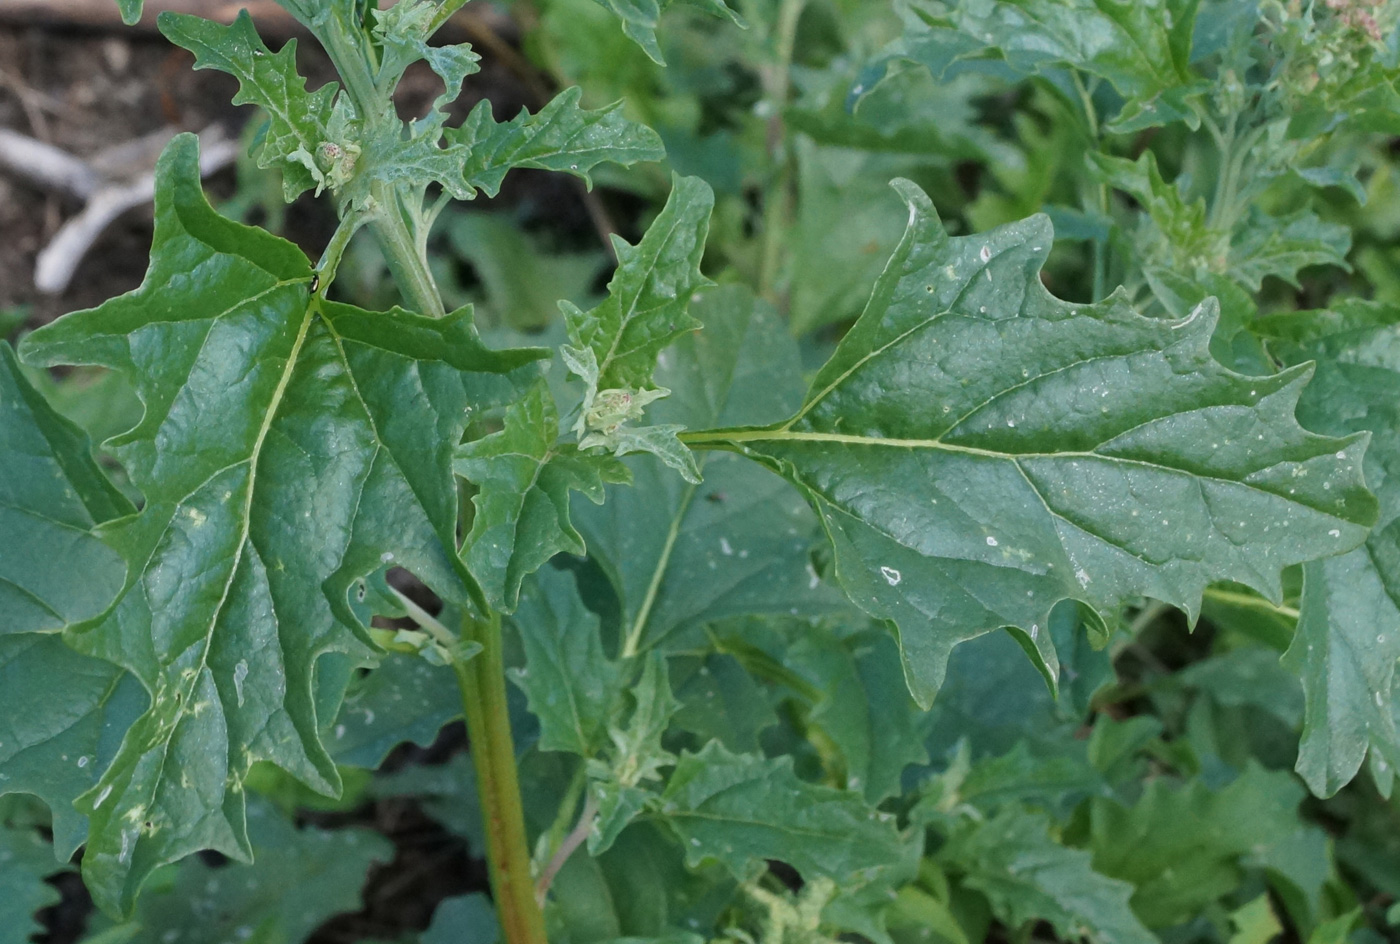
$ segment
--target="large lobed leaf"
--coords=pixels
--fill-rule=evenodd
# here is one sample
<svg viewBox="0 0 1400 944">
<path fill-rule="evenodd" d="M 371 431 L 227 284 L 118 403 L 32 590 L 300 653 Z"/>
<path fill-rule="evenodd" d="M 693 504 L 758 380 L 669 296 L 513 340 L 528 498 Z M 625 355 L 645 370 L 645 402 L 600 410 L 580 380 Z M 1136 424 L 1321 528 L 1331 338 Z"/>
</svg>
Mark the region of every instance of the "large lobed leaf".
<svg viewBox="0 0 1400 944">
<path fill-rule="evenodd" d="M 536 352 L 491 353 L 477 340 L 466 311 L 435 321 L 399 310 L 377 314 L 323 302 L 310 292 L 311 266 L 294 245 L 224 219 L 211 210 L 199 187 L 197 140 L 187 134 L 173 140 L 157 166 L 156 228 L 151 267 L 141 288 L 92 310 L 74 313 L 28 336 L 23 353 L 36 364 L 98 363 L 127 373 L 147 409 L 141 423 L 109 444 L 146 497 L 142 512 L 105 529 L 102 537 L 130 563 L 122 591 L 104 612 L 69 629 L 68 638 L 79 650 L 121 665 L 138 678 L 152 699 L 100 781 L 78 804 L 92 819 L 83 871 L 97 903 L 112 912 L 127 910 L 144 876 L 159 865 L 205 847 L 248 858 L 241 780 L 254 760 L 270 760 L 321 792 L 337 792 L 339 776 L 319 737 L 312 673 L 325 652 L 367 652 L 368 635 L 356 610 L 362 579 L 391 561 L 415 572 L 447 599 L 464 603 L 479 594 L 456 554 L 456 490 L 449 463 L 471 409 L 502 394 L 508 380 L 479 373 L 507 371 L 536 357 Z"/>
<path fill-rule="evenodd" d="M 1377 783 L 1387 793 L 1400 760 L 1400 738 L 1392 706 L 1395 666 L 1400 654 L 1400 309 L 1355 300 L 1333 311 L 1288 313 L 1259 322 L 1272 354 L 1289 364 L 1316 359 L 1317 375 L 1300 402 L 1300 415 L 1312 426 L 1337 435 L 1369 430 L 1373 439 L 1365 460 L 1366 479 L 1380 501 L 1380 519 L 1364 544 L 1346 554 L 1307 564 L 1297 632 L 1283 662 L 1302 678 L 1305 695 L 1304 730 L 1296 768 L 1316 794 L 1329 796 L 1353 779 L 1369 750 Z"/>
<path fill-rule="evenodd" d="M 1278 601 L 1282 567 L 1351 550 L 1364 540 L 1377 508 L 1361 477 L 1366 434 L 1339 439 L 1312 434 L 1297 424 L 1293 410 L 1310 370 L 1303 365 L 1263 379 L 1234 374 L 1212 359 L 1208 350 L 1216 309 L 1207 302 L 1179 322 L 1142 317 L 1118 294 L 1094 305 L 1071 305 L 1049 295 L 1037 276 L 1053 240 L 1048 220 L 1039 216 L 977 236 L 949 238 L 926 195 L 909 182 L 896 182 L 911 210 L 908 230 L 858 322 L 815 378 L 803 409 L 775 426 L 692 434 L 687 441 L 739 449 L 798 484 L 817 510 L 835 547 L 837 576 L 853 601 L 897 630 L 911 691 L 927 706 L 942 682 L 949 653 L 958 642 L 1007 626 L 1053 681 L 1058 661 L 1048 628 L 1051 609 L 1062 599 L 1077 599 L 1104 613 L 1144 595 L 1197 614 L 1206 584 L 1233 579 Z"/>
</svg>

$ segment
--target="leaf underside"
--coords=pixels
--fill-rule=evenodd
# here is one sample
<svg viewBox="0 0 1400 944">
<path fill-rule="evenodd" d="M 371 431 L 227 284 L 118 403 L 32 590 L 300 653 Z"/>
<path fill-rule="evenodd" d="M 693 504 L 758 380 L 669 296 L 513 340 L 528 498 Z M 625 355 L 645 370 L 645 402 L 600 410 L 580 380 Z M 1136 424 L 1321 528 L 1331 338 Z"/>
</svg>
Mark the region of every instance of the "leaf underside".
<svg viewBox="0 0 1400 944">
<path fill-rule="evenodd" d="M 1262 379 L 1235 374 L 1212 359 L 1207 347 L 1217 315 L 1211 301 L 1177 322 L 1140 316 L 1120 293 L 1094 305 L 1070 305 L 1048 294 L 1037 275 L 1053 240 L 1048 220 L 1038 216 L 977 236 L 949 238 L 924 192 L 902 180 L 895 184 L 911 209 L 909 227 L 860 320 L 814 380 L 804 408 L 775 427 L 694 434 L 692 440 L 731 444 L 798 484 L 819 514 L 836 549 L 836 573 L 851 599 L 898 632 L 910 687 L 921 704 L 931 704 L 956 643 L 1008 626 L 1053 682 L 1058 664 L 1048 630 L 1050 610 L 1062 599 L 1077 599 L 1105 613 L 1144 595 L 1177 606 L 1194 620 L 1206 584 L 1231 579 L 1278 601 L 1283 567 L 1351 550 L 1364 540 L 1377 508 L 1361 477 L 1366 433 L 1336 439 L 1304 431 L 1293 412 L 1311 369 L 1302 366 Z"/>
</svg>

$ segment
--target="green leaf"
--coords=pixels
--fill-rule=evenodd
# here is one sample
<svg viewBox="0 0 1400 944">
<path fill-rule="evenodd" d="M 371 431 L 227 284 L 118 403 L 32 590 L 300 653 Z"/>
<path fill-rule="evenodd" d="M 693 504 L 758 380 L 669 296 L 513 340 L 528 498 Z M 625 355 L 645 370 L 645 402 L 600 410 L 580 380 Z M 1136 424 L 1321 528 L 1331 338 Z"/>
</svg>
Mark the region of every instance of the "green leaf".
<svg viewBox="0 0 1400 944">
<path fill-rule="evenodd" d="M 860 633 L 843 639 L 822 625 L 809 627 L 784 655 L 783 664 L 809 680 L 822 696 L 813 707 L 807 722 L 824 732 L 842 755 L 846 788 L 862 793 L 872 805 L 901 792 L 901 777 L 906 766 L 929 762 L 924 744 L 932 718 L 914 703 L 904 685 L 897 647 L 886 633 Z"/>
<path fill-rule="evenodd" d="M 1090 802 L 1090 843 L 1095 871 L 1132 883 L 1137 889 L 1132 898 L 1133 909 L 1149 928 L 1167 927 L 1194 916 L 1202 907 L 1236 889 L 1243 878 L 1242 858 L 1256 850 L 1292 835 L 1298 828 L 1297 806 L 1304 794 L 1300 785 L 1286 772 L 1268 771 L 1251 764 L 1239 778 L 1214 793 L 1197 780 L 1178 787 L 1163 779 L 1149 780 L 1141 797 L 1131 808 L 1101 797 Z"/>
<path fill-rule="evenodd" d="M 799 190 L 795 220 L 787 243 L 791 246 L 790 308 L 794 333 L 802 334 L 857 316 L 868 296 L 868 286 L 882 272 L 883 264 L 902 236 L 903 206 L 887 185 L 890 178 L 918 171 L 918 161 L 844 148 L 819 148 L 802 136 L 796 142 Z"/>
<path fill-rule="evenodd" d="M 439 905 L 433 915 L 432 923 L 420 938 L 420 944 L 460 944 L 465 941 L 474 944 L 495 944 L 499 940 L 500 930 L 491 900 L 481 892 L 448 899 Z"/>
<path fill-rule="evenodd" d="M 660 643 L 677 631 L 729 616 L 763 613 L 825 614 L 846 607 L 838 592 L 821 581 L 806 556 L 816 532 L 813 517 L 798 494 L 786 484 L 732 455 L 701 455 L 706 482 L 704 486 L 683 483 L 651 456 L 626 460 L 634 475 L 633 487 L 610 489 L 604 506 L 577 508 L 575 517 L 592 555 L 607 575 L 621 603 L 627 646 L 633 651 Z M 739 286 L 724 286 L 706 293 L 692 310 L 705 324 L 704 330 L 683 336 L 659 357 L 657 379 L 674 392 L 652 408 L 657 420 L 693 428 L 770 422 L 794 411 L 801 403 L 802 375 L 798 349 L 773 309 Z"/>
<path fill-rule="evenodd" d="M 1298 271 L 1309 266 L 1327 265 L 1350 269 L 1345 258 L 1351 245 L 1351 232 L 1346 226 L 1325 222 L 1310 210 L 1302 210 L 1280 217 L 1271 216 L 1254 207 L 1238 227 L 1231 248 L 1230 275 L 1257 293 L 1265 277 L 1277 277 L 1298 289 Z"/>
<path fill-rule="evenodd" d="M 666 64 L 655 34 L 662 11 L 677 0 L 594 0 L 600 5 L 609 10 L 622 21 L 624 33 L 639 45 L 653 61 L 662 65 Z M 727 17 L 737 25 L 743 26 L 743 20 L 722 0 L 684 0 L 717 16 Z"/>
<path fill-rule="evenodd" d="M 1274 911 L 1267 894 L 1259 896 L 1230 914 L 1230 920 L 1235 930 L 1230 939 L 1230 944 L 1267 944 L 1283 933 L 1284 929 Z"/>
<path fill-rule="evenodd" d="M 47 877 L 68 868 L 55 862 L 53 848 L 31 828 L 11 827 L 0 823 L 0 941 L 4 944 L 23 944 L 44 930 L 34 919 L 36 912 L 61 901 L 58 889 L 44 881 Z"/>
<path fill-rule="evenodd" d="M 1033 755 L 1029 742 L 1022 740 L 1008 753 L 976 761 L 957 786 L 956 799 L 986 810 L 995 810 L 1010 804 L 1021 804 L 1053 811 L 1067 807 L 1087 796 L 1102 795 L 1108 791 L 1104 779 L 1089 763 L 1084 740 L 1070 740 L 1051 744 L 1054 752 L 1044 756 Z"/>
<path fill-rule="evenodd" d="M 1300 402 L 1300 414 L 1311 426 L 1332 434 L 1370 431 L 1373 441 L 1365 456 L 1365 477 L 1380 501 L 1380 519 L 1364 545 L 1349 553 L 1306 565 L 1298 629 L 1283 663 L 1302 678 L 1305 697 L 1304 730 L 1296 768 L 1316 794 L 1329 797 L 1353 778 L 1369 751 L 1381 787 L 1388 789 L 1390 772 L 1400 766 L 1400 736 L 1392 708 L 1396 659 L 1400 657 L 1400 309 L 1352 300 L 1332 311 L 1291 313 L 1264 319 L 1258 324 L 1272 353 L 1288 365 L 1316 359 L 1317 375 Z"/>
<path fill-rule="evenodd" d="M 1325 222 L 1310 210 L 1300 210 L 1282 217 L 1271 216 L 1254 205 L 1230 231 L 1209 227 L 1205 203 L 1201 198 L 1188 202 L 1176 184 L 1165 181 L 1150 150 L 1135 162 L 1100 154 L 1090 155 L 1096 176 L 1133 197 L 1148 213 L 1133 238 L 1144 273 L 1160 297 L 1168 285 L 1180 296 L 1184 279 L 1210 288 L 1199 293 L 1201 298 L 1211 293 L 1230 298 L 1210 283 L 1220 275 L 1257 293 L 1266 277 L 1276 277 L 1298 288 L 1298 271 L 1311 265 L 1333 265 L 1348 269 L 1346 258 L 1352 237 L 1346 226 Z"/>
<path fill-rule="evenodd" d="M 124 23 L 129 26 L 136 25 L 139 21 L 142 12 L 143 4 L 143 0 L 117 0 L 118 6 Z"/>
<path fill-rule="evenodd" d="M 477 307 L 490 313 L 495 324 L 526 331 L 543 330 L 558 314 L 557 303 L 560 298 L 581 299 L 591 295 L 605 258 L 602 249 L 560 253 L 552 250 L 551 241 L 527 230 L 513 217 L 504 213 L 467 212 L 450 215 L 445 225 L 453 250 L 470 264 L 473 272 L 480 281 L 484 302 Z"/>
<path fill-rule="evenodd" d="M 469 190 L 476 188 L 491 196 L 497 195 L 505 174 L 513 168 L 531 168 L 573 173 L 588 181 L 591 169 L 604 161 L 625 165 L 643 161 L 660 160 L 665 154 L 659 137 L 652 129 L 623 117 L 621 101 L 597 110 L 580 109 L 581 88 L 567 88 L 534 115 L 523 111 L 510 122 L 498 123 L 492 117 L 490 101 L 481 101 L 459 128 L 444 131 L 448 144 L 463 147 L 467 155 L 461 173 Z"/>
<path fill-rule="evenodd" d="M 73 806 L 78 797 L 88 792 L 111 762 L 122 733 L 147 709 L 148 701 L 137 679 L 111 663 L 74 652 L 57 636 L 26 634 L 0 636 L 0 718 L 6 719 L 0 741 L 0 795 L 12 793 L 33 794 L 49 806 L 52 814 L 55 852 L 66 861 L 88 835 L 87 818 Z"/>
<path fill-rule="evenodd" d="M 296 40 L 290 40 L 275 54 L 263 43 L 245 9 L 228 27 L 196 16 L 166 11 L 158 19 L 159 30 L 173 43 L 192 52 L 196 58 L 194 69 L 213 68 L 236 77 L 241 85 L 232 103 L 258 105 L 269 118 L 258 157 L 259 167 L 279 169 L 283 176 L 284 197 L 289 202 L 307 189 L 321 188 L 330 182 L 317 157 L 322 144 L 332 144 L 343 149 L 352 142 L 335 140 L 329 130 L 338 86 L 331 82 L 308 94 L 304 79 L 296 70 Z"/>
<path fill-rule="evenodd" d="M 618 456 L 640 452 L 655 455 L 690 482 L 699 483 L 699 473 L 691 454 L 675 437 L 681 426 L 665 425 L 636 428 L 627 424 L 642 417 L 644 406 L 669 394 L 667 389 L 650 387 L 659 352 L 677 338 L 701 326 L 687 311 L 698 290 L 712 284 L 700 271 L 714 198 L 709 186 L 698 178 L 675 177 L 667 204 L 636 247 L 616 236 L 612 237 L 619 265 L 608 287 L 609 297 L 587 313 L 568 302 L 561 302 L 571 343 L 560 351 L 571 372 L 583 380 L 586 388 L 575 428 L 582 450 L 600 446 Z"/>
<path fill-rule="evenodd" d="M 268 803 L 249 803 L 248 828 L 258 852 L 255 864 L 212 867 L 195 857 L 182 863 L 169 890 L 153 891 L 141 897 L 133 922 L 141 941 L 159 941 L 169 944 L 198 941 L 303 941 L 332 914 L 359 909 L 366 874 L 373 863 L 389 861 L 394 849 L 384 837 L 365 829 L 324 830 L 311 827 L 297 829 Z"/>
<path fill-rule="evenodd" d="M 1293 411 L 1309 370 L 1299 367 L 1265 379 L 1236 375 L 1211 359 L 1208 348 L 1216 313 L 1207 304 L 1178 322 L 1141 317 L 1120 292 L 1095 305 L 1070 305 L 1048 294 L 1037 275 L 1053 241 L 1048 221 L 1040 216 L 976 236 L 948 238 L 925 194 L 907 181 L 897 183 L 910 208 L 910 227 L 860 320 L 817 375 L 802 411 L 775 427 L 690 434 L 686 442 L 737 447 L 797 484 L 816 508 L 836 549 L 836 574 L 850 597 L 869 613 L 892 623 L 900 639 L 908 682 L 918 701 L 928 706 L 942 681 L 949 653 L 959 642 L 1008 626 L 1053 682 L 1058 665 L 1048 626 L 1054 604 L 1072 598 L 1106 613 L 1146 595 L 1196 614 L 1206 584 L 1233 579 L 1279 600 L 1279 571 L 1290 564 L 1350 550 L 1363 540 L 1376 508 L 1360 477 L 1365 434 L 1334 440 L 1300 428 Z"/>
<path fill-rule="evenodd" d="M 1143 926 L 1128 905 L 1133 886 L 1093 871 L 1090 852 L 1066 847 L 1051 838 L 1049 817 L 1011 806 L 987 820 L 965 824 L 938 852 L 937 860 L 951 870 L 962 874 L 963 884 L 988 896 L 994 915 L 1010 928 L 1043 919 L 1053 925 L 1062 940 L 1085 938 L 1098 944 L 1154 944 L 1156 938 Z"/>
<path fill-rule="evenodd" d="M 531 711 L 540 721 L 539 750 L 565 751 L 589 758 L 601 747 L 620 696 L 621 669 L 604 655 L 597 616 L 583 606 L 572 573 L 546 567 L 527 584 L 514 620 L 527 655 L 524 668 L 511 672 L 512 680 L 526 693 Z"/>
<path fill-rule="evenodd" d="M 672 662 L 672 677 L 678 681 L 676 695 L 682 705 L 673 719 L 674 728 L 696 735 L 702 743 L 717 739 L 736 753 L 760 751 L 760 737 L 763 731 L 778 723 L 779 719 L 769 701 L 768 694 L 738 660 L 731 655 L 712 653 L 685 666 L 694 670 L 686 676 L 685 669 L 677 670 L 677 661 Z"/>
<path fill-rule="evenodd" d="M 144 700 L 136 680 L 107 662 L 78 654 L 50 633 L 101 612 L 120 591 L 126 567 L 120 557 L 91 533 L 93 528 L 132 511 L 130 504 L 108 481 L 92 457 L 89 441 L 73 424 L 59 416 L 25 380 L 8 345 L 0 341 L 0 610 L 5 616 L 0 635 L 0 717 L 7 719 L 0 740 L 0 794 L 31 793 L 51 808 L 56 854 L 65 862 L 87 835 L 86 819 L 73 806 L 74 800 L 92 786 L 116 750 L 110 731 L 122 731 L 144 710 Z"/>
<path fill-rule="evenodd" d="M 338 764 L 376 769 L 395 747 L 407 741 L 425 747 L 433 743 L 443 726 L 461 716 L 460 693 L 454 671 L 448 666 L 431 664 L 419 656 L 391 653 L 379 664 L 351 683 L 341 704 L 339 715 L 322 729 L 322 736 Z"/>
<path fill-rule="evenodd" d="M 101 611 L 120 590 L 126 566 L 120 557 L 90 533 L 96 525 L 131 513 L 132 507 L 93 461 L 89 439 L 73 424 L 60 416 L 24 378 L 8 344 L 0 341 L 0 611 L 5 615 L 0 634 L 56 631 Z"/>
<path fill-rule="evenodd" d="M 590 790 L 598 807 L 598 817 L 588 837 L 588 849 L 591 854 L 599 855 L 611 846 L 621 831 L 641 812 L 650 796 L 649 784 L 660 779 L 660 768 L 674 764 L 676 758 L 662 746 L 662 740 L 672 717 L 680 707 L 671 690 L 666 659 L 662 654 L 653 652 L 643 661 L 640 679 L 628 689 L 632 707 L 626 726 L 610 724 L 607 732 L 612 745 L 607 762 L 596 760 L 589 761 Z"/>
<path fill-rule="evenodd" d="M 369 638 L 351 596 L 360 580 L 392 561 L 413 571 L 447 599 L 464 602 L 474 587 L 456 555 L 456 489 L 449 462 L 473 406 L 499 396 L 507 378 L 483 378 L 478 372 L 505 372 L 538 356 L 536 352 L 493 353 L 479 343 L 464 311 L 436 321 L 398 310 L 377 314 L 321 301 L 309 293 L 310 264 L 292 244 L 217 216 L 199 191 L 197 139 L 187 134 L 173 140 L 157 166 L 156 230 L 151 267 L 141 287 L 96 309 L 74 313 L 28 336 L 24 352 L 34 363 L 100 363 L 128 374 L 147 408 L 142 423 L 110 444 L 147 500 L 140 514 L 105 530 L 102 537 L 132 563 L 123 591 L 104 613 L 69 630 L 70 643 L 133 672 L 153 698 L 150 710 L 128 731 L 115 761 L 79 805 L 93 820 L 83 872 L 96 901 L 108 912 L 127 911 L 142 880 L 155 867 L 205 847 L 247 859 L 240 780 L 253 762 L 268 759 L 320 792 L 337 793 L 339 776 L 319 737 L 312 677 L 324 652 L 365 653 Z"/>
<path fill-rule="evenodd" d="M 513 613 L 519 598 L 521 581 L 561 552 L 584 555 L 584 541 L 570 520 L 570 491 L 580 491 L 595 504 L 603 503 L 606 483 L 626 483 L 630 478 L 625 467 L 613 458 L 579 452 L 575 446 L 558 443 L 560 422 L 548 385 L 541 379 L 525 396 L 506 409 L 503 430 L 456 448 L 454 471 L 480 488 L 473 500 L 476 510 L 464 551 L 466 565 L 480 583 L 492 608 Z"/>
<path fill-rule="evenodd" d="M 1193 99 L 1205 89 L 1190 67 L 1192 32 L 1199 0 L 985 0 L 963 3 L 944 3 L 937 0 L 905 0 L 905 34 L 884 53 L 883 59 L 905 58 L 926 65 L 940 80 L 958 61 L 992 56 L 1003 60 L 1014 75 L 1047 75 L 1062 67 L 1077 70 L 1108 81 L 1126 102 L 1115 120 L 1119 131 L 1135 130 L 1184 119 L 1195 127 L 1197 120 Z"/>
<path fill-rule="evenodd" d="M 713 741 L 700 752 L 682 754 L 661 798 L 660 814 L 685 845 L 687 862 L 693 868 L 709 858 L 718 859 L 738 877 L 746 877 L 757 860 L 776 859 L 793 866 L 808 882 L 823 876 L 842 883 L 865 869 L 877 869 L 900 859 L 903 843 L 888 814 L 878 813 L 859 793 L 810 784 L 795 777 L 790 756 L 769 760 L 757 755 L 732 753 Z"/>
<path fill-rule="evenodd" d="M 438 6 L 426 0 L 412 0 L 396 4 L 385 10 L 369 9 L 374 22 L 372 34 L 382 50 L 377 84 L 380 88 L 393 89 L 408 66 L 418 61 L 424 61 L 444 82 L 445 90 L 433 107 L 441 109 L 459 97 L 465 77 L 479 71 L 480 58 L 468 44 L 433 46 L 428 44 Z"/>
<path fill-rule="evenodd" d="M 675 177 L 667 204 L 636 247 L 615 236 L 614 240 L 619 265 L 608 286 L 609 296 L 603 303 L 586 313 L 567 305 L 565 311 L 570 340 L 575 348 L 592 350 L 598 368 L 598 388 L 640 388 L 650 384 L 659 352 L 680 336 L 701 326 L 688 312 L 694 292 L 711 284 L 700 270 L 714 197 L 707 184 L 698 178 Z"/>
<path fill-rule="evenodd" d="M 455 836 L 465 839 L 470 848 L 485 849 L 486 839 L 480 811 L 480 799 L 473 762 L 466 753 L 457 753 L 444 764 L 419 764 L 388 773 L 377 771 L 370 785 L 371 795 L 380 798 L 413 797 L 418 801 L 424 812 Z"/>
</svg>

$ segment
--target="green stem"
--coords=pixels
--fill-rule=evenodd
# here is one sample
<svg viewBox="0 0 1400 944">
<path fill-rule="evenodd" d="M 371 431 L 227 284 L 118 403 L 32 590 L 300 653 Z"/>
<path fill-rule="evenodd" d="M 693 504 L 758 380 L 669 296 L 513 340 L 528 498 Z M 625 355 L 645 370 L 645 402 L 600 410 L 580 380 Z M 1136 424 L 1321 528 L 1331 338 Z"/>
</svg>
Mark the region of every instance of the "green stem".
<svg viewBox="0 0 1400 944">
<path fill-rule="evenodd" d="M 339 264 L 352 237 L 366 222 L 365 215 L 351 210 L 340 222 L 317 265 L 316 270 L 319 281 L 318 291 L 324 296 L 330 285 L 334 280 Z"/>
<path fill-rule="evenodd" d="M 428 33 L 429 37 L 440 28 L 462 7 L 466 4 L 469 0 L 443 0 L 430 23 Z"/>
<path fill-rule="evenodd" d="M 1072 81 L 1079 98 L 1083 114 L 1085 130 L 1091 146 L 1096 151 L 1101 150 L 1101 129 L 1091 89 L 1086 86 L 1078 72 L 1071 70 Z M 1107 246 L 1103 239 L 1093 241 L 1093 271 L 1092 300 L 1096 302 L 1106 295 L 1107 267 Z M 1093 188 L 1092 195 L 1093 202 L 1091 207 L 1102 219 L 1108 214 L 1108 190 L 1106 185 L 1100 182 Z"/>
<path fill-rule="evenodd" d="M 790 210 L 790 194 L 792 183 L 791 157 L 787 153 L 783 115 L 790 92 L 791 68 L 794 53 L 797 27 L 807 0 L 782 0 L 775 29 L 775 58 L 766 71 L 767 100 L 773 110 L 768 120 L 767 143 L 770 157 L 774 162 L 774 179 L 765 198 L 759 280 L 759 295 L 776 303 L 775 290 L 781 263 L 783 237 Z"/>
<path fill-rule="evenodd" d="M 392 186 L 382 181 L 371 185 L 371 194 L 377 205 L 376 213 L 370 225 L 377 239 L 393 277 L 410 306 L 420 313 L 432 317 L 443 317 L 445 309 L 419 240 L 407 218 L 409 211 L 403 204 L 400 193 Z"/>
<path fill-rule="evenodd" d="M 487 621 L 465 616 L 462 630 L 463 640 L 477 642 L 483 650 L 470 661 L 454 664 L 462 696 L 485 829 L 490 876 L 498 918 L 506 944 L 547 944 L 542 910 L 536 901 L 515 756 L 515 747 L 510 727 L 505 684 L 500 615 L 493 613 Z"/>
<path fill-rule="evenodd" d="M 1216 185 L 1208 216 L 1207 225 L 1212 229 L 1218 229 L 1226 204 L 1232 201 L 1234 189 L 1231 177 L 1234 166 L 1234 145 L 1236 126 L 1236 117 L 1232 115 L 1224 131 L 1211 130 L 1219 151 L 1219 166 L 1216 179 Z"/>
<path fill-rule="evenodd" d="M 454 660 L 478 783 L 494 901 L 505 944 L 548 944 L 542 910 L 536 900 L 507 703 L 500 615 L 493 612 L 484 620 L 463 616 L 462 642 L 479 644 L 482 650 L 471 660 Z M 412 186 L 397 187 L 380 180 L 369 188 L 373 206 L 365 218 L 378 240 L 395 281 L 410 304 L 423 314 L 440 318 L 446 310 L 427 262 L 425 221 L 420 193 L 415 204 Z M 378 68 L 367 36 L 350 34 L 336 16 L 316 20 L 317 35 L 331 57 L 360 116 L 371 127 L 399 120 L 374 81 Z M 349 218 L 335 236 L 324 260 L 334 268 L 358 221 Z M 443 628 L 421 610 L 414 614 L 429 633 Z M 448 15 L 461 3 L 450 0 L 438 12 Z"/>
</svg>

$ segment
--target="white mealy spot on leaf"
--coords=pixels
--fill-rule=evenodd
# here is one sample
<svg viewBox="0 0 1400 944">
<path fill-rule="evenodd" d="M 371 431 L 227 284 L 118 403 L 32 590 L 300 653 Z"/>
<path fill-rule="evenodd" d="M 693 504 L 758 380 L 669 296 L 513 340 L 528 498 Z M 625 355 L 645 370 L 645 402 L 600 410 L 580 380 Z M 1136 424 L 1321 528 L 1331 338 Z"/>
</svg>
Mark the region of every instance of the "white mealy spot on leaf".
<svg viewBox="0 0 1400 944">
<path fill-rule="evenodd" d="M 245 700 L 243 689 L 243 683 L 249 673 L 249 667 L 246 660 L 240 660 L 235 667 L 233 674 L 233 679 L 238 706 L 243 708 Z"/>
<path fill-rule="evenodd" d="M 896 586 L 902 581 L 902 574 L 896 569 L 886 566 L 881 566 L 880 569 L 882 574 L 890 586 Z"/>
</svg>

